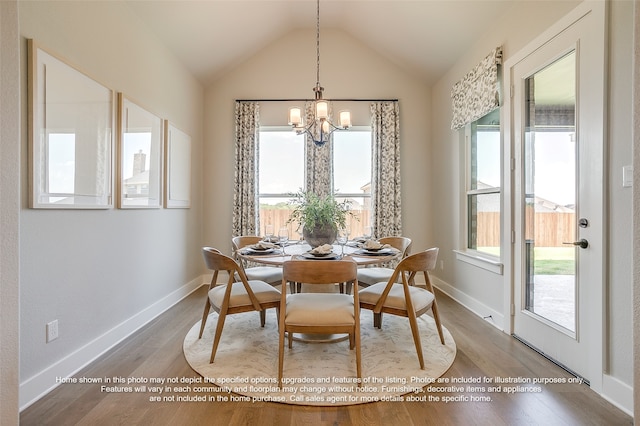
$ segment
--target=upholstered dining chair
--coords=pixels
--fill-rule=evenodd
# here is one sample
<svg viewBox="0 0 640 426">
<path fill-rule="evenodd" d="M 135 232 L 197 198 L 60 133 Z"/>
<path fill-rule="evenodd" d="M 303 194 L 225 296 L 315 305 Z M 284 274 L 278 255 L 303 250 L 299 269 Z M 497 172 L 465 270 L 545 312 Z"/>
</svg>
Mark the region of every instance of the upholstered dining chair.
<svg viewBox="0 0 640 426">
<path fill-rule="evenodd" d="M 387 282 L 380 282 L 359 291 L 360 308 L 372 310 L 374 314 L 374 326 L 381 329 L 382 313 L 386 313 L 401 316 L 408 318 L 421 369 L 424 369 L 424 362 L 417 322 L 417 318 L 431 309 L 441 342 L 444 346 L 444 337 L 440 320 L 434 291 L 429 276 L 429 271 L 435 268 L 439 248 L 433 248 L 405 257 L 396 267 L 393 274 Z M 415 277 L 420 271 L 424 274 L 426 289 L 415 286 Z M 400 283 L 396 282 L 400 276 Z"/>
<path fill-rule="evenodd" d="M 358 282 L 361 287 L 366 287 L 382 281 L 388 281 L 394 272 L 394 268 L 384 267 L 366 267 L 358 270 Z M 412 241 L 409 237 L 393 236 L 391 237 L 384 237 L 377 240 L 382 244 L 387 244 L 399 250 L 402 258 L 406 257 L 410 252 Z M 347 293 L 350 293 L 350 286 L 347 284 Z"/>
<path fill-rule="evenodd" d="M 223 254 L 217 249 L 210 247 L 203 247 L 203 255 L 207 268 L 213 271 L 213 276 L 210 284 L 202 318 L 199 338 L 202 337 L 208 315 L 211 307 L 219 314 L 215 332 L 210 361 L 213 363 L 225 321 L 227 315 L 256 311 L 260 312 L 261 326 L 265 325 L 265 309 L 274 308 L 279 311 L 281 292 L 268 283 L 260 280 L 248 280 L 242 267 L 232 258 Z M 217 285 L 217 278 L 220 271 L 228 272 L 228 280 L 226 284 Z M 235 276 L 240 276 L 236 282 Z"/>
<path fill-rule="evenodd" d="M 312 288 L 314 284 L 329 284 L 352 281 L 357 282 L 357 265 L 353 260 L 349 259 L 341 260 L 293 260 L 285 262 L 283 268 L 283 282 L 280 306 L 279 327 L 279 349 L 278 386 L 282 385 L 284 361 L 284 349 L 285 333 L 288 333 L 288 346 L 292 349 L 293 333 L 320 334 L 349 334 L 350 348 L 356 350 L 356 369 L 357 377 L 361 379 L 361 361 L 360 328 L 358 294 L 350 295 L 339 293 L 306 293 L 286 294 L 286 282 L 299 282 L 307 284 Z"/>
<path fill-rule="evenodd" d="M 282 278 L 282 268 L 274 266 L 250 266 L 237 256 L 237 252 L 242 248 L 257 243 L 263 239 L 259 236 L 237 236 L 232 238 L 233 258 L 240 263 L 244 269 L 246 275 L 249 280 L 261 280 L 275 286 L 281 284 Z"/>
</svg>

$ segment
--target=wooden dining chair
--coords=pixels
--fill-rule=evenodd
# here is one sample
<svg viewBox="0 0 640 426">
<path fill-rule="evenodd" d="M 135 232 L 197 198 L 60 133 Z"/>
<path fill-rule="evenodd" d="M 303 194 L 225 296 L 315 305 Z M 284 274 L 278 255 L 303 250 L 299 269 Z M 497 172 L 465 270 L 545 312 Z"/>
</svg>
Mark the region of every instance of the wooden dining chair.
<svg viewBox="0 0 640 426">
<path fill-rule="evenodd" d="M 330 284 L 353 281 L 357 284 L 357 265 L 351 258 L 341 260 L 294 260 L 285 262 L 283 269 L 283 282 L 280 306 L 279 329 L 279 351 L 278 384 L 282 385 L 285 333 L 288 333 L 288 346 L 292 349 L 293 333 L 320 334 L 349 334 L 350 348 L 356 350 L 356 376 L 361 379 L 361 357 L 360 334 L 359 305 L 358 294 L 351 295 L 334 293 L 306 293 L 286 294 L 286 282 L 298 282 L 309 284 L 311 289 L 314 284 Z"/>
<path fill-rule="evenodd" d="M 386 313 L 401 316 L 408 318 L 421 369 L 424 369 L 424 362 L 417 323 L 417 319 L 431 308 L 441 342 L 444 346 L 444 337 L 439 317 L 435 295 L 428 272 L 435 267 L 439 248 L 433 248 L 406 257 L 398 264 L 388 282 L 380 282 L 354 293 L 360 293 L 360 308 L 372 310 L 374 314 L 374 326 L 380 328 L 382 320 L 381 314 Z M 422 271 L 425 279 L 426 289 L 415 286 L 415 275 Z M 400 283 L 396 282 L 400 277 Z"/>
<path fill-rule="evenodd" d="M 232 258 L 223 254 L 217 249 L 210 247 L 203 247 L 203 255 L 207 268 L 213 271 L 212 279 L 210 284 L 202 318 L 199 338 L 202 337 L 208 315 L 211 307 L 219 314 L 215 332 L 211 355 L 210 363 L 213 363 L 226 317 L 228 315 L 256 311 L 260 312 L 261 326 L 265 325 L 265 310 L 271 308 L 280 309 L 280 291 L 268 283 L 260 280 L 248 280 L 242 267 Z M 228 283 L 217 285 L 217 278 L 220 271 L 228 272 Z M 240 278 L 237 282 L 234 278 L 237 274 Z"/>
<path fill-rule="evenodd" d="M 282 268 L 274 266 L 259 266 L 247 265 L 245 261 L 239 258 L 237 254 L 241 248 L 257 243 L 263 239 L 259 236 L 237 236 L 232 238 L 233 257 L 244 269 L 246 275 L 249 280 L 259 280 L 264 281 L 274 286 L 280 285 L 282 280 Z"/>
<path fill-rule="evenodd" d="M 358 282 L 361 287 L 366 287 L 383 281 L 387 282 L 394 273 L 394 268 L 386 266 L 373 266 L 371 267 L 362 268 L 358 270 Z M 391 237 L 384 237 L 377 240 L 382 244 L 387 244 L 399 250 L 402 258 L 406 257 L 410 252 L 412 241 L 409 237 L 393 236 Z M 347 288 L 347 292 L 350 293 L 350 287 L 348 284 Z"/>
</svg>

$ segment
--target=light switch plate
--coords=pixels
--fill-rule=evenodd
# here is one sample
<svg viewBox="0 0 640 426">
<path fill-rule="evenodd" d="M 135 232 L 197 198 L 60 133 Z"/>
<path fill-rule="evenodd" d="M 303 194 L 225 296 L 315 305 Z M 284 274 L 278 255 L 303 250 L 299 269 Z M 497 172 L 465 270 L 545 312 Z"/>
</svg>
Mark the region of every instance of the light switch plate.
<svg viewBox="0 0 640 426">
<path fill-rule="evenodd" d="M 623 187 L 632 187 L 633 183 L 633 167 L 629 165 L 627 166 L 623 166 Z"/>
</svg>

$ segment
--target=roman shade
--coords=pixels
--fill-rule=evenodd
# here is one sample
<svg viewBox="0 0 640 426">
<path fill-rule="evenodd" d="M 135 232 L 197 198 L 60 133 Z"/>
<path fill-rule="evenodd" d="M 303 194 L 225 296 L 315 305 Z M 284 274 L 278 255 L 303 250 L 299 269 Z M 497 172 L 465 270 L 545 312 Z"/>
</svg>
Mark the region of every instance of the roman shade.
<svg viewBox="0 0 640 426">
<path fill-rule="evenodd" d="M 499 107 L 500 103 L 499 88 L 500 89 L 498 67 L 501 63 L 502 57 L 502 48 L 498 47 L 488 55 L 459 81 L 453 85 L 451 92 L 452 104 L 452 118 L 451 129 L 457 130 L 474 121 Z"/>
</svg>

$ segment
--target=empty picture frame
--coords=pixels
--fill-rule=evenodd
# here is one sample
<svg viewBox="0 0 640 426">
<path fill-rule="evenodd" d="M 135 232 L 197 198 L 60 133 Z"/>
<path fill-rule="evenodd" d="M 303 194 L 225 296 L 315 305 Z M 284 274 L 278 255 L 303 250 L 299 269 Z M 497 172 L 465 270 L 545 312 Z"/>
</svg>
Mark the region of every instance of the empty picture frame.
<svg viewBox="0 0 640 426">
<path fill-rule="evenodd" d="M 167 121 L 165 121 L 165 138 L 166 142 L 165 155 L 166 169 L 165 178 L 165 208 L 190 208 L 191 174 L 191 140 L 190 136 L 178 129 Z"/>
<path fill-rule="evenodd" d="M 111 208 L 112 203 L 112 173 L 114 114 L 114 96 L 113 91 L 45 51 L 32 40 L 28 40 L 29 110 L 29 165 L 30 169 L 29 208 L 75 209 L 91 209 Z"/>
<path fill-rule="evenodd" d="M 118 155 L 118 207 L 123 209 L 134 208 L 160 208 L 162 204 L 162 179 L 164 131 L 163 120 L 132 101 L 119 92 L 118 97 Z"/>
</svg>

